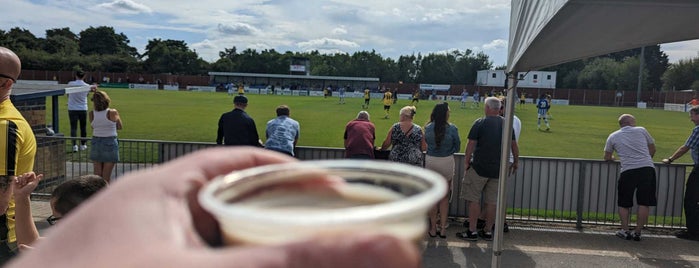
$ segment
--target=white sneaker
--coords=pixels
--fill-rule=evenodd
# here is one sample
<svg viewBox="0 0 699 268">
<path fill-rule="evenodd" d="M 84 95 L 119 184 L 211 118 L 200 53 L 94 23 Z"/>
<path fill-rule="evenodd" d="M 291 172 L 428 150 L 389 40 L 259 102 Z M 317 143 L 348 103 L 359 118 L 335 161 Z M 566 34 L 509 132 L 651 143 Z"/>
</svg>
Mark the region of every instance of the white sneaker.
<svg viewBox="0 0 699 268">
<path fill-rule="evenodd" d="M 81 151 L 83 151 L 87 149 L 87 145 L 81 145 L 80 148 Z"/>
<path fill-rule="evenodd" d="M 78 150 L 78 145 L 73 145 L 73 152 L 77 152 Z"/>
</svg>

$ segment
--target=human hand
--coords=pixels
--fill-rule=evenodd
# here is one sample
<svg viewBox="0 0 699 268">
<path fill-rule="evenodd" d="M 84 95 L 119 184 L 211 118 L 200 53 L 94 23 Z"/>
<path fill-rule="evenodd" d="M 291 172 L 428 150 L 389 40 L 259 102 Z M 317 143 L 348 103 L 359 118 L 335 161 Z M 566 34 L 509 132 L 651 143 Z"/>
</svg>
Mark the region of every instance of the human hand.
<svg viewBox="0 0 699 268">
<path fill-rule="evenodd" d="M 670 164 L 674 161 L 672 159 L 668 158 L 664 159 L 662 159 L 662 162 L 665 164 Z"/>
<path fill-rule="evenodd" d="M 359 233 L 328 235 L 277 246 L 237 246 L 214 248 L 209 245 L 221 245 L 221 235 L 217 222 L 211 215 L 203 210 L 197 200 L 197 194 L 202 185 L 217 176 L 236 170 L 262 165 L 296 161 L 292 158 L 272 151 L 248 147 L 227 148 L 219 147 L 196 152 L 155 168 L 127 175 L 66 216 L 59 225 L 54 226 L 48 237 L 35 244 L 35 249 L 25 252 L 11 264 L 15 267 L 39 267 L 48 265 L 62 267 L 127 267 L 131 266 L 154 267 L 276 267 L 419 267 L 419 254 L 413 243 L 390 236 Z M 64 256 L 83 256 L 70 259 Z"/>
<path fill-rule="evenodd" d="M 515 161 L 510 165 L 509 170 L 509 175 L 511 175 L 515 174 L 516 171 L 518 167 L 518 161 Z"/>
<path fill-rule="evenodd" d="M 43 177 L 43 174 L 36 175 L 35 172 L 28 172 L 18 176 L 13 181 L 14 186 L 13 195 L 15 199 L 28 198 L 31 194 L 36 188 Z"/>
</svg>

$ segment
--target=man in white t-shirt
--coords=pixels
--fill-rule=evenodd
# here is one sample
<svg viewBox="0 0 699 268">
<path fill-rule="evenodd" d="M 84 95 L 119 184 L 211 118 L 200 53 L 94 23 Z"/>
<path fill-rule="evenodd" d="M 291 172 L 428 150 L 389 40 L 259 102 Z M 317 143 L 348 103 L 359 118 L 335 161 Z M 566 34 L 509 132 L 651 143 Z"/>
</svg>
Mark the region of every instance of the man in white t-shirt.
<svg viewBox="0 0 699 268">
<path fill-rule="evenodd" d="M 71 137 L 77 137 L 77 128 L 80 127 L 80 136 L 84 138 L 87 137 L 86 122 L 87 124 L 87 109 L 88 111 L 87 96 L 90 91 L 85 91 L 68 94 L 68 110 L 70 126 L 70 133 Z M 75 76 L 75 80 L 68 83 L 69 88 L 70 87 L 89 86 L 90 85 L 83 81 L 85 74 L 83 71 L 76 71 Z M 76 140 L 73 140 L 73 152 L 77 152 L 78 149 L 83 150 L 87 149 L 86 141 L 81 139 L 79 148 Z"/>
<path fill-rule="evenodd" d="M 656 190 L 656 178 L 654 164 L 652 158 L 656 150 L 654 140 L 645 128 L 636 126 L 636 119 L 631 114 L 623 114 L 618 118 L 620 129 L 610 134 L 604 148 L 604 159 L 609 162 L 614 160 L 613 154 L 615 150 L 620 162 L 620 174 L 618 184 L 618 203 L 621 222 L 621 229 L 615 234 L 622 239 L 641 241 L 641 231 L 648 220 L 649 214 L 649 207 L 657 205 Z M 628 226 L 630 219 L 630 210 L 633 206 L 634 191 L 636 195 L 636 202 L 638 206 L 637 225 L 632 233 Z"/>
</svg>

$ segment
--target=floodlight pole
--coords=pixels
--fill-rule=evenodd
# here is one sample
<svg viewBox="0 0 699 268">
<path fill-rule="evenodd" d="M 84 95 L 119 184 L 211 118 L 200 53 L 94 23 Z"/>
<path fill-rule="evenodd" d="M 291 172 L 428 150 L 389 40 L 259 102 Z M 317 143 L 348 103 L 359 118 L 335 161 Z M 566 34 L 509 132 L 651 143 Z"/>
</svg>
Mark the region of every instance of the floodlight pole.
<svg viewBox="0 0 699 268">
<path fill-rule="evenodd" d="M 503 249 L 503 230 L 506 214 L 506 200 L 507 179 L 510 174 L 508 169 L 509 159 L 511 149 L 513 128 L 514 104 L 514 99 L 517 80 L 515 76 L 516 72 L 513 71 L 507 75 L 508 84 L 506 100 L 505 115 L 501 144 L 501 150 L 500 167 L 498 183 L 498 195 L 496 209 L 493 246 L 492 250 L 493 254 L 491 262 L 491 267 L 500 267 L 500 259 Z"/>
<path fill-rule="evenodd" d="M 641 53 L 639 59 L 639 70 L 637 88 L 637 99 L 636 97 L 637 106 L 640 101 L 641 92 L 642 84 L 642 80 L 644 65 L 644 48 L 646 47 L 641 47 Z"/>
</svg>

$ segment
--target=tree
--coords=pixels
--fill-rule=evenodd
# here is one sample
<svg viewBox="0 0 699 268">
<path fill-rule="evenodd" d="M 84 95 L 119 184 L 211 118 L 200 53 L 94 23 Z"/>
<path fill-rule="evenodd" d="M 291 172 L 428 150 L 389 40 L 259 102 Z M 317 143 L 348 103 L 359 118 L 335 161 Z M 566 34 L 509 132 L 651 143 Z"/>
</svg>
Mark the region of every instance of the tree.
<svg viewBox="0 0 699 268">
<path fill-rule="evenodd" d="M 79 52 L 79 45 L 77 41 L 69 38 L 62 35 L 57 35 L 53 36 L 47 37 L 44 43 L 43 50 L 49 53 L 54 54 L 58 54 L 64 56 L 70 55 L 73 56 L 78 56 Z"/>
<path fill-rule="evenodd" d="M 414 83 L 419 73 L 419 63 L 418 58 L 413 54 L 409 56 L 400 56 L 397 61 L 396 66 L 397 71 L 398 81 L 401 81 L 409 83 Z"/>
<path fill-rule="evenodd" d="M 614 81 L 613 85 L 606 85 L 607 82 L 614 80 L 610 77 L 605 78 L 605 82 L 592 82 L 591 72 L 593 68 L 596 72 L 603 71 L 597 66 L 589 66 L 601 63 L 596 59 L 608 59 L 611 61 L 605 61 L 606 65 L 612 62 L 621 63 L 632 58 L 636 59 L 636 68 L 638 68 L 638 57 L 640 56 L 641 48 L 628 50 L 612 53 L 587 59 L 570 62 L 544 69 L 545 71 L 557 71 L 557 86 L 563 88 L 590 88 L 588 86 L 604 84 L 606 89 L 615 89 L 623 84 L 624 90 L 637 89 L 636 82 L 632 85 L 628 83 L 622 83 L 618 85 Z M 660 45 L 644 47 L 644 74 L 642 86 L 642 90 L 650 90 L 659 88 L 662 83 L 661 79 L 662 75 L 668 67 L 668 58 L 666 54 L 660 50 Z M 630 73 L 621 73 L 617 72 L 604 74 L 605 76 L 614 75 L 620 75 L 624 76 Z M 618 67 L 605 69 L 610 72 L 612 72 Z M 638 69 L 632 72 L 638 75 Z M 622 80 L 629 80 L 627 77 Z M 592 89 L 602 89 L 600 88 L 591 88 Z"/>
<path fill-rule="evenodd" d="M 42 47 L 41 40 L 39 39 L 33 34 L 29 30 L 23 29 L 18 28 L 20 27 L 14 27 L 7 33 L 8 43 L 7 45 L 17 52 L 17 50 L 21 50 L 25 49 L 32 50 L 38 49 Z"/>
<path fill-rule="evenodd" d="M 77 42 L 79 40 L 77 35 L 71 31 L 69 27 L 66 27 L 62 28 L 58 28 L 50 29 L 46 30 L 46 36 L 47 38 L 61 36 Z"/>
<path fill-rule="evenodd" d="M 146 46 L 145 53 L 141 56 L 146 59 L 143 62 L 145 70 L 151 73 L 193 74 L 198 74 L 202 72 L 202 63 L 198 57 L 197 53 L 189 49 L 184 41 L 178 40 L 171 40 L 151 39 Z"/>
<path fill-rule="evenodd" d="M 664 73 L 662 77 L 663 85 L 663 90 L 668 91 L 681 90 L 685 90 L 690 89 L 699 78 L 699 58 L 695 58 L 691 59 L 685 60 L 680 60 L 678 63 L 671 65 L 669 69 Z"/>
<path fill-rule="evenodd" d="M 138 56 L 137 50 L 134 48 L 128 45 L 129 39 L 122 33 L 116 34 L 112 27 L 102 26 L 98 27 L 90 27 L 80 32 L 79 44 L 81 53 L 85 55 L 99 54 L 102 55 L 113 55 L 115 54 L 132 56 L 133 57 Z"/>
</svg>

